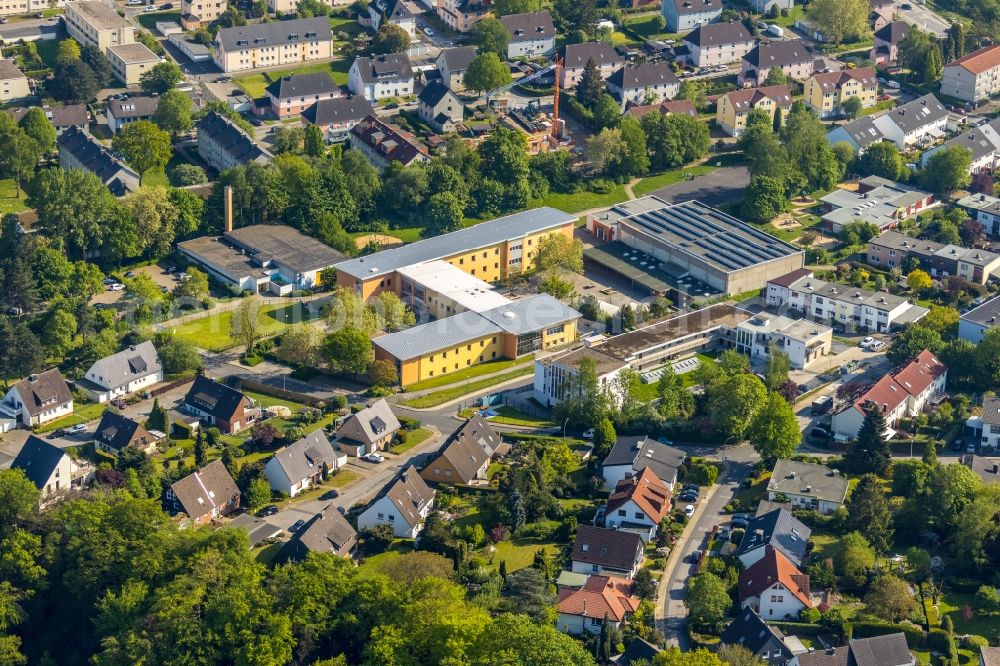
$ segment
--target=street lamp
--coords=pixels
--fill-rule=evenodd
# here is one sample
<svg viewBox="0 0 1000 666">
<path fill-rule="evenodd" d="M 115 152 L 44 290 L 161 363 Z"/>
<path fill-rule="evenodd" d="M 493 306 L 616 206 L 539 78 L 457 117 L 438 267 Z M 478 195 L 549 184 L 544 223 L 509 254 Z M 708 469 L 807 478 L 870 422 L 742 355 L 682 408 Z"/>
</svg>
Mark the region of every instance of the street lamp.
<svg viewBox="0 0 1000 666">
<path fill-rule="evenodd" d="M 567 417 L 564 421 L 562 429 L 563 434 L 562 435 L 563 439 L 567 438 L 566 437 L 566 427 L 568 423 L 569 417 Z"/>
</svg>

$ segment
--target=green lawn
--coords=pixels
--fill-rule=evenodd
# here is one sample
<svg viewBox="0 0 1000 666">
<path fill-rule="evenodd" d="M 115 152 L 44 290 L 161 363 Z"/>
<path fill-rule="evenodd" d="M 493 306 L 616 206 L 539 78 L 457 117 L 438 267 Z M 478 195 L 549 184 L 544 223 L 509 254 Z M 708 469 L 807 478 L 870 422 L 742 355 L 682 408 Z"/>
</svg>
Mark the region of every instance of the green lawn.
<svg viewBox="0 0 1000 666">
<path fill-rule="evenodd" d="M 318 72 L 325 72 L 329 75 L 336 85 L 346 85 L 348 81 L 348 71 L 352 62 L 344 59 L 327 62 L 312 64 L 294 68 L 263 73 L 259 73 L 238 77 L 234 80 L 235 84 L 241 88 L 249 95 L 254 98 L 264 97 L 266 87 L 272 82 L 288 75 Z"/>
<path fill-rule="evenodd" d="M 0 179 L 0 215 L 25 211 L 29 208 L 25 202 L 26 195 L 22 186 L 19 197 L 15 195 L 15 181 L 11 178 L 5 179 Z"/>
<path fill-rule="evenodd" d="M 159 12 L 141 13 L 135 17 L 141 25 L 148 30 L 155 33 L 155 23 L 164 21 L 180 23 L 180 11 L 168 11 L 166 12 Z"/>
<path fill-rule="evenodd" d="M 281 541 L 277 543 L 269 544 L 261 548 L 255 552 L 255 560 L 259 563 L 263 564 L 266 566 L 271 566 L 284 545 Z"/>
<path fill-rule="evenodd" d="M 623 24 L 629 29 L 643 39 L 653 38 L 664 39 L 676 39 L 681 35 L 673 33 L 663 33 L 659 32 L 655 24 L 657 20 L 658 13 L 630 17 L 623 19 Z"/>
<path fill-rule="evenodd" d="M 188 341 L 200 348 L 210 351 L 223 351 L 236 345 L 236 341 L 232 338 L 231 333 L 234 310 L 209 315 L 180 325 L 173 329 L 177 337 Z M 259 329 L 260 335 L 266 337 L 280 333 L 291 324 L 306 321 L 308 318 L 298 303 L 291 303 L 287 305 L 265 305 L 260 308 Z"/>
<path fill-rule="evenodd" d="M 157 167 L 145 172 L 142 176 L 142 186 L 147 187 L 159 187 L 166 188 L 170 186 L 169 180 L 164 169 Z"/>
<path fill-rule="evenodd" d="M 549 206 L 569 213 L 573 213 L 596 208 L 608 207 L 628 199 L 625 189 L 623 184 L 616 184 L 606 193 L 591 192 L 585 191 L 573 193 L 551 193 L 544 197 L 532 200 L 529 207 Z"/>
<path fill-rule="evenodd" d="M 35 42 L 39 56 L 45 65 L 50 68 L 54 68 L 56 64 L 59 40 L 41 40 Z"/>
<path fill-rule="evenodd" d="M 760 19 L 770 24 L 776 24 L 783 27 L 788 27 L 794 25 L 795 21 L 803 15 L 804 11 L 802 7 L 798 5 L 794 5 L 788 13 L 788 16 L 780 16 L 775 19 L 765 17 Z"/>
<path fill-rule="evenodd" d="M 259 405 L 265 408 L 275 406 L 283 406 L 289 408 L 293 414 L 299 411 L 302 406 L 298 403 L 280 398 L 251 391 L 243 391 L 246 396 L 252 398 Z"/>
<path fill-rule="evenodd" d="M 401 454 L 414 448 L 422 443 L 432 435 L 431 431 L 423 428 L 419 428 L 412 431 L 408 431 L 406 443 L 398 445 L 390 449 L 391 453 Z"/>
<path fill-rule="evenodd" d="M 513 379 L 533 373 L 533 364 L 511 372 L 446 389 L 430 393 L 404 401 L 399 402 L 402 405 L 415 408 L 428 408 L 437 406 L 459 398 L 467 394 L 477 392 Z"/>
<path fill-rule="evenodd" d="M 962 607 L 967 605 L 975 609 L 974 594 L 945 591 L 943 595 L 938 598 L 938 608 L 936 612 L 928 598 L 927 603 L 930 622 L 935 626 L 946 616 L 951 616 L 957 634 L 972 634 L 984 636 L 992 640 L 996 637 L 998 628 L 1000 624 L 1000 614 L 985 615 L 975 612 L 971 620 L 967 622 L 962 619 Z"/>
<path fill-rule="evenodd" d="M 107 407 L 107 404 L 88 402 L 83 402 L 75 401 L 73 414 L 45 424 L 33 430 L 37 433 L 45 433 L 53 431 L 60 428 L 66 428 L 81 423 L 86 423 L 100 418 Z"/>
<path fill-rule="evenodd" d="M 349 470 L 342 470 L 331 478 L 329 481 L 329 485 L 335 488 L 342 488 L 357 480 L 359 476 L 356 472 Z"/>
<path fill-rule="evenodd" d="M 535 554 L 540 549 L 544 549 L 549 556 L 555 556 L 559 551 L 559 544 L 551 542 L 545 542 L 531 538 L 515 538 L 508 541 L 501 541 L 496 543 L 491 568 L 499 569 L 501 561 L 505 562 L 506 570 L 512 572 L 529 566 L 533 563 Z"/>
<path fill-rule="evenodd" d="M 533 362 L 533 357 L 521 358 L 522 359 L 492 361 L 467 368 L 456 372 L 427 379 L 406 386 L 406 392 L 415 392 L 449 385 L 484 375 L 502 372 L 517 366 L 526 365 Z"/>
<path fill-rule="evenodd" d="M 498 413 L 497 416 L 490 417 L 490 421 L 495 423 L 511 425 L 517 425 L 529 427 L 554 427 L 555 423 L 548 419 L 541 417 L 531 415 L 511 407 L 504 405 L 497 407 L 489 408 Z M 469 418 L 479 409 L 467 408 L 458 413 L 463 418 Z"/>
<path fill-rule="evenodd" d="M 674 170 L 651 176 L 644 178 L 636 185 L 632 188 L 634 193 L 637 197 L 641 197 L 660 188 L 682 181 L 686 175 L 699 176 L 711 172 L 716 167 L 708 165 L 699 165 L 697 166 Z"/>
<path fill-rule="evenodd" d="M 395 541 L 386 552 L 375 555 L 363 557 L 363 562 L 358 569 L 358 573 L 363 577 L 370 577 L 381 571 L 382 566 L 389 562 L 399 558 L 404 554 L 413 551 L 413 546 L 411 541 Z"/>
</svg>

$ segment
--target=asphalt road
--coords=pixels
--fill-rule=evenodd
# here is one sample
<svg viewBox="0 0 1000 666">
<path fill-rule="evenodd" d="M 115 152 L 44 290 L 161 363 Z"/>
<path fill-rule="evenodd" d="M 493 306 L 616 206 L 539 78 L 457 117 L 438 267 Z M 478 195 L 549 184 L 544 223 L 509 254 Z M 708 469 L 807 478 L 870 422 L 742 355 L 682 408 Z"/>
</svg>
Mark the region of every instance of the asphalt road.
<svg viewBox="0 0 1000 666">
<path fill-rule="evenodd" d="M 684 602 L 689 577 L 695 573 L 695 563 L 691 562 L 691 555 L 695 550 L 704 550 L 709 535 L 715 526 L 728 523 L 729 519 L 723 508 L 731 502 L 743 481 L 749 474 L 754 463 L 760 458 L 747 442 L 738 446 L 717 450 L 716 455 L 726 458 L 725 470 L 719 480 L 719 487 L 710 498 L 703 498 L 695 516 L 695 520 L 684 532 L 675 545 L 668 568 L 663 575 L 668 576 L 663 619 L 660 628 L 668 645 L 678 645 L 684 650 L 689 649 L 685 627 L 687 612 Z"/>
<path fill-rule="evenodd" d="M 917 0 L 910 0 L 910 2 L 896 2 L 895 7 L 896 11 L 905 22 L 911 25 L 916 25 L 926 32 L 930 32 L 939 38 L 945 37 L 950 23 Z M 903 7 L 908 5 L 909 9 Z"/>
<path fill-rule="evenodd" d="M 695 199 L 707 205 L 714 206 L 742 199 L 744 191 L 749 184 L 750 176 L 746 167 L 738 166 L 734 167 L 722 167 L 687 181 L 682 181 L 656 190 L 650 193 L 670 203 L 680 202 Z"/>
</svg>

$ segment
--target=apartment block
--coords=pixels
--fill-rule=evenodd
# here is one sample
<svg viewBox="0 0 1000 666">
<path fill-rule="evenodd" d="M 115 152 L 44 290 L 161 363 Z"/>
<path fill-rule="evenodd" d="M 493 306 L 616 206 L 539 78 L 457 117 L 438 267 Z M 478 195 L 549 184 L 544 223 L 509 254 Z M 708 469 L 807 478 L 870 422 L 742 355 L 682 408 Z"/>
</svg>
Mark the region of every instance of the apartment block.
<svg viewBox="0 0 1000 666">
<path fill-rule="evenodd" d="M 307 61 L 330 58 L 332 54 L 332 31 L 328 17 L 317 17 L 226 28 L 221 29 L 217 35 L 213 61 L 225 72 L 230 72 L 277 66 L 298 64 Z"/>
<path fill-rule="evenodd" d="M 135 43 L 134 28 L 112 8 L 100 0 L 80 0 L 66 3 L 64 16 L 66 29 L 69 35 L 81 44 L 89 44 L 98 48 L 102 53 L 106 53 L 109 47 Z"/>
<path fill-rule="evenodd" d="M 969 102 L 976 102 L 987 99 L 1000 92 L 1000 45 L 992 45 L 981 48 L 944 66 L 940 93 Z"/>
</svg>

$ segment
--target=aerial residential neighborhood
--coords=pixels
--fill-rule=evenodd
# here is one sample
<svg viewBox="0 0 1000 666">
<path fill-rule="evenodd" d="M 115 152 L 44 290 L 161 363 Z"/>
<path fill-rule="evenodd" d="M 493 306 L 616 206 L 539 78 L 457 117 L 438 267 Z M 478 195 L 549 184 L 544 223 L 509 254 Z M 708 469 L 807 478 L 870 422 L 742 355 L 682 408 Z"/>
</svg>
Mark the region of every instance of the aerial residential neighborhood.
<svg viewBox="0 0 1000 666">
<path fill-rule="evenodd" d="M 0 663 L 18 665 L 531 666 L 988 666 L 1000 663 L 1000 7 L 981 0 L 657 0 L 529 2 L 525 0 L 174 0 L 0 1 L 0 592 Z"/>
</svg>

